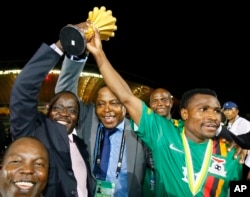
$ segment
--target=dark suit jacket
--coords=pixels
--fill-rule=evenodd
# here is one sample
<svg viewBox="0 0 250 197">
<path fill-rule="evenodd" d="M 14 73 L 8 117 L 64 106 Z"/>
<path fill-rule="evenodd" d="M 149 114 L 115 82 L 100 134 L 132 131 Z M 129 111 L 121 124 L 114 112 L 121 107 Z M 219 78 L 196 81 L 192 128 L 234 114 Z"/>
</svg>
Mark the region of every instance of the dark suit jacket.
<svg viewBox="0 0 250 197">
<path fill-rule="evenodd" d="M 142 142 L 131 129 L 130 122 L 128 119 L 125 119 L 125 130 L 126 136 L 125 140 L 127 153 L 127 159 L 128 177 L 127 181 L 128 185 L 128 193 L 130 197 L 139 197 L 143 196 L 142 191 L 143 180 L 145 175 L 146 163 L 146 158 L 145 153 Z M 95 113 L 95 109 L 94 104 L 90 103 L 87 105 L 81 102 L 80 110 L 81 114 L 79 120 L 77 130 L 77 135 L 84 140 L 87 145 L 87 149 L 90 155 L 90 159 L 91 169 L 93 173 L 95 159 L 94 154 L 96 139 L 98 128 L 99 121 Z M 56 86 L 56 92 L 59 92 L 63 90 L 68 90 L 77 93 L 78 79 L 80 74 L 83 69 L 86 62 L 76 62 L 70 60 L 65 56 L 62 66 L 61 72 Z"/>
<path fill-rule="evenodd" d="M 70 197 L 76 196 L 77 187 L 77 183 L 73 172 L 70 154 L 68 137 L 66 127 L 50 119 L 46 116 L 38 111 L 37 107 L 38 105 L 38 94 L 42 83 L 48 73 L 59 60 L 60 56 L 46 44 L 42 44 L 41 46 L 30 60 L 25 66 L 22 71 L 17 77 L 12 89 L 10 101 L 10 131 L 14 139 L 23 136 L 27 136 L 31 135 L 36 137 L 42 141 L 48 149 L 50 162 L 48 184 L 43 194 L 47 197 Z M 88 176 L 87 181 L 87 185 L 89 193 L 89 196 L 93 196 L 92 191 L 90 169 L 89 162 L 89 158 L 85 143 L 77 136 L 73 135 L 73 138 L 86 164 Z"/>
</svg>

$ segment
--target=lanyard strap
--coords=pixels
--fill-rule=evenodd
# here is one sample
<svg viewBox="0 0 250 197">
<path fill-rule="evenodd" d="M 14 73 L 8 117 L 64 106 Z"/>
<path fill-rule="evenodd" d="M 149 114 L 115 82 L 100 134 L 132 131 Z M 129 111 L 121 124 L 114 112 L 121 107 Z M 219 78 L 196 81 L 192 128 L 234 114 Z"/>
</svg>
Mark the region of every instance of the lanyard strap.
<svg viewBox="0 0 250 197">
<path fill-rule="evenodd" d="M 123 133 L 121 142 L 119 155 L 118 160 L 116 172 L 116 178 L 118 178 L 118 176 L 121 170 L 122 163 L 122 159 L 124 154 L 125 144 L 125 129 L 123 129 Z M 101 157 L 101 144 L 103 140 L 103 138 L 104 132 L 102 127 L 99 133 L 98 140 L 97 155 L 96 160 L 96 164 L 98 168 L 99 169 L 100 169 Z"/>
</svg>

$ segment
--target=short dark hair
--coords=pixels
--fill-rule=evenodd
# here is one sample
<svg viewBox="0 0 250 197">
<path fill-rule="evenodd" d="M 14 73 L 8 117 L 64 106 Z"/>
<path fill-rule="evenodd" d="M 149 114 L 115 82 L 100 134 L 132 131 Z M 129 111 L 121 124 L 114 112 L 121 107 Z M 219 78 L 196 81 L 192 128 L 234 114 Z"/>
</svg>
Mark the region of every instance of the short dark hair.
<svg viewBox="0 0 250 197">
<path fill-rule="evenodd" d="M 209 95 L 213 96 L 217 98 L 217 96 L 216 92 L 210 89 L 206 88 L 196 88 L 185 92 L 182 96 L 180 103 L 180 109 L 185 108 L 187 108 L 188 105 L 190 100 L 191 100 L 191 98 L 197 94 L 202 94 Z"/>
</svg>

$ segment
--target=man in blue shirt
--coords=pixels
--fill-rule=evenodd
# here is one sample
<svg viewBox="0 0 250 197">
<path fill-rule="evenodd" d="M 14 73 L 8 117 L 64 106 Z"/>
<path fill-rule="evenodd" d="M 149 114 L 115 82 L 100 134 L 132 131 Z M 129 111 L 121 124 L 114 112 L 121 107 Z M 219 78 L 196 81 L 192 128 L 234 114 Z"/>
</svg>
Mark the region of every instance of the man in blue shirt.
<svg viewBox="0 0 250 197">
<path fill-rule="evenodd" d="M 125 197 L 130 196 L 143 197 L 142 188 L 146 165 L 146 158 L 143 143 L 132 130 L 129 119 L 125 117 L 126 115 L 126 109 L 113 94 L 108 87 L 104 86 L 99 89 L 95 103 L 88 103 L 80 102 L 80 107 L 79 120 L 76 129 L 77 135 L 85 141 L 90 157 L 91 170 L 97 182 L 96 187 L 99 188 L 100 184 L 109 187 L 111 191 L 113 186 L 115 187 L 115 191 L 114 196 L 119 197 Z M 84 67 L 88 57 L 83 58 L 72 62 L 73 56 L 65 56 L 56 87 L 56 92 L 68 90 L 77 94 L 78 79 Z M 101 159 L 99 152 L 102 152 L 102 131 L 103 127 L 108 130 L 117 129 L 114 134 L 109 137 L 111 145 L 108 167 L 106 177 L 100 177 L 99 170 L 99 163 L 98 159 Z M 100 191 L 103 191 L 102 187 Z"/>
</svg>

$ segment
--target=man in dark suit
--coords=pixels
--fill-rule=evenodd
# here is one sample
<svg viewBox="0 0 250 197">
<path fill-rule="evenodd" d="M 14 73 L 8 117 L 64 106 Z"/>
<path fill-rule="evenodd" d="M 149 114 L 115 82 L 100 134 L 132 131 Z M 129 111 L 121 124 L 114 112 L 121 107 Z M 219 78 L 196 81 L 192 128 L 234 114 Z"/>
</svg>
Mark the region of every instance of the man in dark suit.
<svg viewBox="0 0 250 197">
<path fill-rule="evenodd" d="M 53 97 L 50 103 L 47 115 L 43 114 L 38 111 L 38 96 L 42 82 L 50 71 L 60 59 L 63 54 L 63 49 L 59 41 L 49 46 L 44 42 L 30 60 L 27 63 L 16 79 L 12 89 L 10 101 L 10 131 L 14 139 L 24 136 L 36 136 L 46 146 L 49 152 L 49 173 L 48 182 L 43 194 L 46 197 L 71 197 L 75 196 L 80 197 L 93 196 L 91 183 L 92 181 L 89 163 L 89 158 L 85 143 L 79 137 L 75 135 L 75 128 L 77 124 L 80 111 L 78 97 L 71 92 L 64 91 L 60 92 Z"/>
<path fill-rule="evenodd" d="M 103 127 L 110 130 L 117 128 L 118 130 L 110 137 L 111 145 L 111 150 L 106 178 L 103 179 L 116 185 L 115 196 L 122 196 L 139 197 L 143 196 L 142 191 L 143 179 L 145 174 L 146 160 L 144 146 L 141 140 L 135 135 L 130 126 L 130 120 L 125 117 L 126 113 L 126 109 L 113 94 L 108 87 L 104 86 L 99 89 L 95 104 L 91 103 L 85 104 L 80 101 L 80 112 L 78 124 L 76 128 L 77 134 L 79 137 L 83 138 L 87 146 L 90 157 L 91 170 L 97 181 L 99 181 L 97 169 L 98 167 L 97 160 L 100 138 L 99 138 L 101 130 Z M 78 80 L 87 60 L 87 57 L 78 61 L 71 61 L 72 57 L 68 56 L 65 56 L 57 83 L 56 88 L 56 93 L 65 90 L 77 93 Z M 117 173 L 118 159 L 119 153 L 121 153 L 123 144 L 122 141 L 124 135 L 125 147 L 121 163 L 121 171 Z"/>
</svg>

